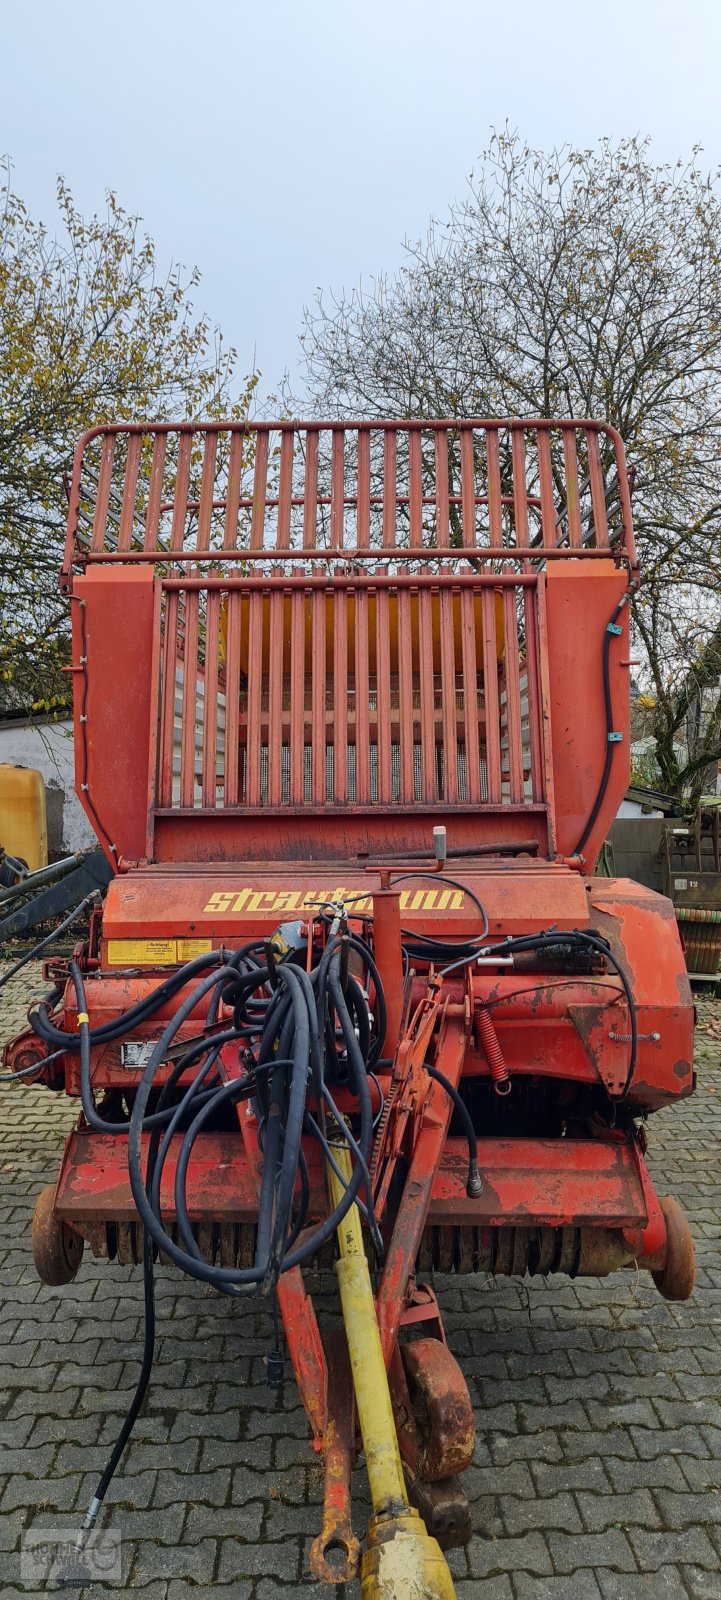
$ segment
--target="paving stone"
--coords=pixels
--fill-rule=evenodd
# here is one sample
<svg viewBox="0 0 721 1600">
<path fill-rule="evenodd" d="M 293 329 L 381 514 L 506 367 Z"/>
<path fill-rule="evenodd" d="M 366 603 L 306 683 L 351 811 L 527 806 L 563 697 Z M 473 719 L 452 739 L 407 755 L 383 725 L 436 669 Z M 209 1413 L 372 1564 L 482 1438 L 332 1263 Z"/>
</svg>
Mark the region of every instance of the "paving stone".
<svg viewBox="0 0 721 1600">
<path fill-rule="evenodd" d="M 597 1576 L 603 1600 L 689 1600 L 702 1600 L 703 1590 L 689 1588 L 678 1567 L 665 1566 L 652 1573 L 627 1575 L 599 1570 Z M 720 1600 L 718 1587 L 713 1593 L 713 1600 Z M 712 1591 L 708 1589 L 707 1593 L 710 1600 Z"/>
<path fill-rule="evenodd" d="M 512 1574 L 519 1570 L 526 1570 L 538 1576 L 550 1576 L 553 1570 L 548 1545 L 540 1534 L 533 1532 L 514 1538 L 503 1538 L 486 1540 L 473 1537 L 467 1547 L 468 1564 L 471 1575 L 479 1578 L 502 1572 Z"/>
<path fill-rule="evenodd" d="M 532 1501 L 502 1496 L 502 1517 L 507 1535 L 514 1536 L 537 1528 L 540 1532 L 556 1529 L 570 1533 L 581 1533 L 583 1527 L 576 1502 L 571 1494 L 567 1493 Z"/>
<path fill-rule="evenodd" d="M 586 1568 L 577 1570 L 571 1576 L 557 1576 L 539 1579 L 528 1573 L 514 1573 L 513 1583 L 515 1600 L 601 1600 L 601 1593 L 595 1573 L 592 1569 Z"/>
<path fill-rule="evenodd" d="M 628 1535 L 641 1570 L 653 1572 L 664 1565 L 684 1562 L 717 1572 L 719 1568 L 719 1557 L 704 1528 L 700 1526 L 692 1526 L 680 1530 L 653 1532 L 637 1528 L 629 1528 Z"/>
<path fill-rule="evenodd" d="M 276 1582 L 290 1584 L 296 1583 L 301 1575 L 302 1548 L 300 1539 L 288 1539 L 281 1543 L 270 1544 L 266 1542 L 254 1546 L 242 1544 L 236 1539 L 226 1537 L 221 1544 L 220 1564 L 217 1575 L 219 1579 L 234 1582 L 241 1578 L 269 1576 Z"/>
<path fill-rule="evenodd" d="M 685 1588 L 685 1593 L 693 1600 L 718 1600 L 721 1595 L 721 1584 L 718 1571 L 714 1572 L 706 1571 L 697 1567 L 682 1565 L 680 1570 Z"/>
<path fill-rule="evenodd" d="M 558 1572 L 572 1574 L 579 1566 L 592 1569 L 604 1565 L 620 1571 L 633 1572 L 637 1571 L 637 1563 L 629 1539 L 622 1530 L 614 1528 L 601 1534 L 584 1534 L 579 1537 L 551 1532 L 547 1539 L 554 1567 Z"/>
<path fill-rule="evenodd" d="M 579 1493 L 576 1497 L 585 1527 L 591 1534 L 615 1527 L 625 1528 L 632 1524 L 647 1528 L 658 1528 L 663 1526 L 663 1520 L 657 1508 L 658 1495 L 654 1498 L 648 1490 L 639 1488 L 623 1494 L 601 1494 Z M 685 1495 L 687 1501 L 693 1501 L 692 1495 Z"/>
</svg>

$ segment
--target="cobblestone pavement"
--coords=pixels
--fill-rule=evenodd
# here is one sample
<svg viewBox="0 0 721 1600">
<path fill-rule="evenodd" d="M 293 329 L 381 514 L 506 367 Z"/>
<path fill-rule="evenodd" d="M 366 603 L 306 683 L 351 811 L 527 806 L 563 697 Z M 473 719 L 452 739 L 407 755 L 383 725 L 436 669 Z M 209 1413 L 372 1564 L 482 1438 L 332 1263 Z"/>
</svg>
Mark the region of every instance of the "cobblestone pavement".
<svg viewBox="0 0 721 1600">
<path fill-rule="evenodd" d="M 473 1505 L 473 1538 L 449 1557 L 460 1600 L 721 1600 L 721 1173 L 721 1044 L 708 1031 L 721 1008 L 702 1005 L 696 1099 L 651 1121 L 651 1165 L 662 1192 L 676 1193 L 690 1214 L 698 1253 L 697 1291 L 689 1306 L 672 1307 L 627 1272 L 600 1284 L 443 1279 L 437 1283 L 450 1343 L 463 1364 L 477 1408 L 478 1439 L 475 1462 L 464 1479 Z M 142 1589 L 147 1600 L 265 1600 L 295 1593 L 317 1598 L 334 1593 L 309 1580 L 306 1554 L 320 1523 L 322 1483 L 292 1379 L 281 1399 L 263 1386 L 268 1323 L 160 1267 L 158 1274 L 158 1353 L 150 1397 L 108 1498 L 105 1520 L 123 1536 L 123 1590 Z M 76 1528 L 113 1444 L 137 1375 L 142 1303 L 140 1272 L 86 1259 L 75 1283 L 60 1291 L 39 1285 L 32 1264 L 28 1234 L 35 1195 L 54 1176 L 73 1108 L 41 1091 L 0 1087 L 2 1381 L 0 1387 L 0 1593 L 5 1600 L 19 1593 L 20 1532 L 40 1524 Z M 27 977 L 0 994 L 0 1035 L 14 1031 L 31 996 Z M 363 1533 L 368 1500 L 361 1465 L 354 1477 L 356 1531 Z M 357 1584 L 334 1591 L 345 1600 L 357 1600 Z"/>
</svg>

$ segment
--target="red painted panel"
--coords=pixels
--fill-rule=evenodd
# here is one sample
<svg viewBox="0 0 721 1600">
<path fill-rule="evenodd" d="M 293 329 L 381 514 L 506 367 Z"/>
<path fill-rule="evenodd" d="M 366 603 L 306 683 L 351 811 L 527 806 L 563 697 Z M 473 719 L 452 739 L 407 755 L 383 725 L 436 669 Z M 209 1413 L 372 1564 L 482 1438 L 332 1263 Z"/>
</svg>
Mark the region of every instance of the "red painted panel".
<svg viewBox="0 0 721 1600">
<path fill-rule="evenodd" d="M 146 848 L 151 708 L 153 701 L 154 583 L 151 568 L 114 569 L 98 568 L 75 580 L 72 604 L 76 786 L 81 802 L 111 862 L 122 856 L 142 858 Z M 84 609 L 87 662 L 82 665 L 83 637 L 81 603 Z M 108 845 L 116 846 L 117 858 Z"/>
</svg>

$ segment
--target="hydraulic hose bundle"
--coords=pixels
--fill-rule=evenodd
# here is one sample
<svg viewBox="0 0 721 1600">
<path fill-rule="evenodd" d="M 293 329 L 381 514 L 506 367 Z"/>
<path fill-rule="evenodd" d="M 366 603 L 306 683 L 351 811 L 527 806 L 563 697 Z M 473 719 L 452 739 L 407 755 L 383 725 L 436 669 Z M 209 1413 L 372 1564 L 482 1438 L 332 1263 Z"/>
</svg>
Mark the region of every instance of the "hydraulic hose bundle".
<svg viewBox="0 0 721 1600">
<path fill-rule="evenodd" d="M 80 1555 L 137 1418 L 149 1382 L 154 1350 L 153 1256 L 158 1249 L 190 1275 L 229 1295 L 256 1293 L 272 1297 L 280 1274 L 311 1259 L 331 1237 L 355 1204 L 368 1221 L 377 1252 L 383 1247 L 373 1212 L 369 1168 L 374 1119 L 369 1079 L 383 1049 L 386 1013 L 381 980 L 368 946 L 360 938 L 331 931 L 317 966 L 309 973 L 287 957 L 276 962 L 271 946 L 255 943 L 234 952 L 216 951 L 188 963 L 122 1017 L 91 1030 L 83 974 L 75 960 L 68 964 L 78 1006 L 78 1034 L 70 1036 L 54 1025 L 45 1002 L 31 1013 L 32 1026 L 47 1045 L 79 1050 L 81 1103 L 87 1124 L 101 1132 L 127 1135 L 129 1173 L 135 1203 L 144 1228 L 145 1338 L 141 1375 L 122 1430 L 91 1502 L 77 1548 Z M 204 1261 L 194 1236 L 188 1210 L 187 1178 L 193 1147 L 205 1125 L 245 1099 L 252 1099 L 257 1114 L 262 1161 L 255 1260 L 251 1267 L 229 1268 Z M 150 1018 L 195 979 L 152 1049 L 127 1120 L 114 1122 L 95 1105 L 91 1081 L 91 1046 L 119 1039 Z M 301 1143 L 304 1132 L 316 1138 L 340 1182 L 332 1209 L 314 1229 L 306 1229 L 309 1194 L 308 1171 Z M 204 1039 L 192 1042 L 174 1063 L 159 1092 L 156 1088 L 157 1071 L 167 1063 L 177 1034 L 202 1002 L 208 1004 Z M 162 1170 L 177 1134 L 180 1141 L 176 1165 L 174 1202 L 179 1244 L 168 1232 L 161 1213 Z M 357 1103 L 357 1138 L 336 1106 L 331 1086 L 344 1080 Z M 361 983 L 347 968 L 351 949 L 360 957 L 376 992 L 373 1015 Z M 235 1043 L 244 1064 L 238 1076 L 222 1077 L 218 1066 L 222 1049 Z M 345 1142 L 349 1158 L 342 1173 L 324 1130 L 326 1112 L 333 1118 L 333 1142 Z M 232 1021 L 216 1030 L 221 1003 L 232 1010 Z M 179 1081 L 195 1068 L 187 1088 Z"/>
</svg>

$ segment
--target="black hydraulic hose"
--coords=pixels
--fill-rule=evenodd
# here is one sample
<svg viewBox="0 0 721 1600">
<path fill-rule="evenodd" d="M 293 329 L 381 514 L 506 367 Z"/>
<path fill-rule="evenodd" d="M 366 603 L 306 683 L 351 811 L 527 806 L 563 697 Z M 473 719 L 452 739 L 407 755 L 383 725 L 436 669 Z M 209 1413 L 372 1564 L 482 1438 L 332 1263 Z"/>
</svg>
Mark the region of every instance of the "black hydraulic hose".
<svg viewBox="0 0 721 1600">
<path fill-rule="evenodd" d="M 123 1134 L 128 1133 L 131 1126 L 134 1109 L 129 1122 L 111 1122 L 99 1115 L 94 1104 L 91 1082 L 91 1043 L 90 1030 L 87 1019 L 85 988 L 81 971 L 76 962 L 69 962 L 69 973 L 74 985 L 77 1000 L 80 1049 L 80 1080 L 81 1102 L 84 1116 L 89 1126 L 104 1133 Z M 170 1109 L 148 1114 L 144 1119 L 142 1125 L 144 1129 L 165 1125 L 172 1116 L 174 1110 Z M 215 973 L 206 978 L 199 987 L 203 994 L 215 986 L 220 986 L 229 981 L 228 970 L 225 966 L 219 973 Z"/>
<path fill-rule="evenodd" d="M 613 721 L 613 711 L 610 681 L 610 647 L 613 638 L 619 634 L 618 619 L 629 600 L 629 590 L 620 600 L 606 626 L 603 640 L 602 661 L 603 688 L 606 726 L 606 748 L 604 766 L 596 797 L 590 814 L 580 838 L 572 854 L 577 857 L 581 855 L 592 831 L 600 811 L 609 781 L 612 767 L 615 744 Z"/>
<path fill-rule="evenodd" d="M 57 939 L 85 914 L 84 913 L 100 899 L 100 890 L 94 890 L 80 902 L 78 906 L 63 919 L 61 923 L 26 953 L 7 971 L 0 976 L 0 988 L 4 987 L 24 966 L 38 957 L 46 947 Z M 58 1043 L 64 1041 L 66 1035 L 59 1035 L 59 1039 L 54 1039 L 48 1042 Z M 30 1016 L 31 1025 L 34 1025 Z"/>
<path fill-rule="evenodd" d="M 127 1034 L 133 1027 L 149 1018 L 200 972 L 219 965 L 223 952 L 213 951 L 197 957 L 162 983 L 146 998 L 114 1020 L 90 1031 L 90 1044 L 97 1044 L 110 1042 Z M 30 1013 L 29 1020 L 35 1032 L 47 1042 L 71 1050 L 80 1049 L 79 1035 L 66 1033 L 54 1026 L 47 1015 L 47 1005 L 43 1002 Z"/>
<path fill-rule="evenodd" d="M 145 1229 L 143 1239 L 144 1338 L 141 1367 L 134 1393 L 114 1446 L 89 1504 L 85 1519 L 76 1541 L 75 1552 L 79 1557 L 96 1522 L 108 1489 L 131 1435 L 145 1398 L 151 1377 L 154 1359 L 156 1322 L 155 1310 L 153 1244 L 151 1237 Z M 148 1161 L 148 1184 L 152 1181 L 158 1136 L 155 1132 L 151 1137 Z M 78 1583 L 78 1575 L 74 1571 L 65 1578 L 65 1582 Z M 80 1581 L 86 1582 L 85 1574 L 80 1572 Z M 60 1573 L 60 1583 L 64 1579 Z"/>
<path fill-rule="evenodd" d="M 425 1062 L 425 1070 L 429 1076 L 442 1087 L 451 1100 L 462 1124 L 468 1145 L 469 1163 L 466 1192 L 469 1197 L 478 1198 L 482 1191 L 482 1182 L 478 1167 L 477 1139 L 470 1113 L 458 1090 L 440 1070 Z"/>
<path fill-rule="evenodd" d="M 175 1133 L 192 1100 L 196 1098 L 202 1085 L 218 1059 L 224 1035 L 214 1037 L 211 1048 L 207 1053 L 207 1059 L 179 1102 L 171 1111 L 154 1166 L 152 1183 L 149 1191 L 152 1204 L 160 1216 L 160 1189 L 162 1172 L 166 1156 Z M 164 1109 L 164 1100 L 177 1080 L 187 1068 L 188 1063 L 185 1058 L 181 1058 L 163 1087 L 159 1103 L 159 1111 Z"/>
<path fill-rule="evenodd" d="M 299 1173 L 301 1189 L 298 1214 L 286 1241 L 286 1254 L 288 1254 L 305 1226 L 310 1200 L 310 1183 L 307 1163 L 302 1146 L 299 1152 Z"/>
<path fill-rule="evenodd" d="M 170 999 L 199 973 L 219 964 L 228 965 L 224 950 L 215 950 L 201 955 L 177 970 L 146 997 L 119 1017 L 90 1031 L 90 1044 L 108 1043 L 123 1037 L 135 1026 L 149 1019 Z M 30 1013 L 29 1020 L 35 1032 L 48 1043 L 67 1050 L 80 1049 L 79 1035 L 66 1033 L 52 1025 L 47 1012 L 47 1002 L 43 1002 Z M 235 960 L 244 958 L 259 947 L 257 940 L 233 953 Z"/>
<path fill-rule="evenodd" d="M 485 907 L 480 899 L 468 885 L 449 876 L 444 871 L 438 874 L 415 872 L 405 872 L 391 879 L 392 886 L 409 879 L 421 879 L 425 882 L 435 879 L 463 892 L 477 908 L 482 922 L 482 931 L 470 940 L 458 941 L 454 942 L 454 948 L 457 952 L 459 942 L 475 943 L 487 936 L 489 929 L 488 917 Z M 415 933 L 402 927 L 401 931 L 404 936 L 430 946 L 445 945 L 454 941 L 438 940 L 428 935 Z"/>
<path fill-rule="evenodd" d="M 629 1061 L 625 1083 L 619 1094 L 609 1094 L 609 1098 L 620 1101 L 626 1098 L 632 1083 L 636 1065 L 638 1037 L 638 1027 L 636 1007 L 629 979 L 624 967 L 607 944 L 600 936 L 584 930 L 576 929 L 567 932 L 551 931 L 530 935 L 513 936 L 496 944 L 483 947 L 483 954 L 492 958 L 495 954 L 506 954 L 553 949 L 588 948 L 601 955 L 613 968 L 620 980 L 629 1009 L 630 1037 Z"/>
<path fill-rule="evenodd" d="M 372 980 L 375 992 L 377 1013 L 376 1030 L 376 1037 L 370 1049 L 367 1061 L 367 1067 L 372 1070 L 378 1063 L 384 1047 L 387 1028 L 387 1009 L 383 987 L 379 972 L 373 956 L 365 942 L 352 933 L 349 938 L 349 947 L 361 956 Z"/>
<path fill-rule="evenodd" d="M 150 1056 L 137 1091 L 128 1134 L 128 1158 L 130 1182 L 140 1219 L 160 1249 L 188 1274 L 217 1286 L 224 1283 L 257 1287 L 264 1276 L 256 1267 L 232 1268 L 210 1265 L 180 1249 L 166 1232 L 149 1203 L 143 1179 L 140 1135 L 145 1111 L 157 1068 L 165 1057 L 178 1029 L 197 1004 L 213 978 L 203 981 L 184 1001 L 168 1024 Z M 283 1259 L 282 1270 L 287 1270 L 310 1259 L 335 1232 L 355 1199 L 362 1180 L 362 1172 L 356 1163 L 347 1191 L 331 1213 L 291 1251 Z M 369 1093 L 360 1097 L 361 1135 L 359 1142 L 364 1152 L 369 1152 L 372 1135 L 372 1110 Z M 192 1128 L 185 1134 L 179 1162 L 214 1107 L 209 1102 L 197 1116 Z M 235 1080 L 216 1092 L 215 1103 L 247 1093 L 247 1080 Z"/>
<path fill-rule="evenodd" d="M 311 1015 L 315 1026 L 315 1000 L 311 990 L 311 1005 L 309 1006 L 297 971 L 291 966 L 277 969 L 281 981 L 289 984 L 295 1020 L 294 1063 L 286 1121 L 283 1151 L 276 1198 L 276 1210 L 263 1284 L 263 1293 L 267 1295 L 274 1290 L 280 1272 L 289 1225 L 302 1135 L 311 1047 Z"/>
<path fill-rule="evenodd" d="M 259 1200 L 255 1263 L 258 1268 L 266 1269 L 268 1263 L 273 1217 L 273 1196 L 277 1179 L 277 1171 L 281 1140 L 282 1102 L 285 1086 L 285 1063 L 273 1067 L 268 1114 L 263 1149 L 263 1167 Z"/>
</svg>

